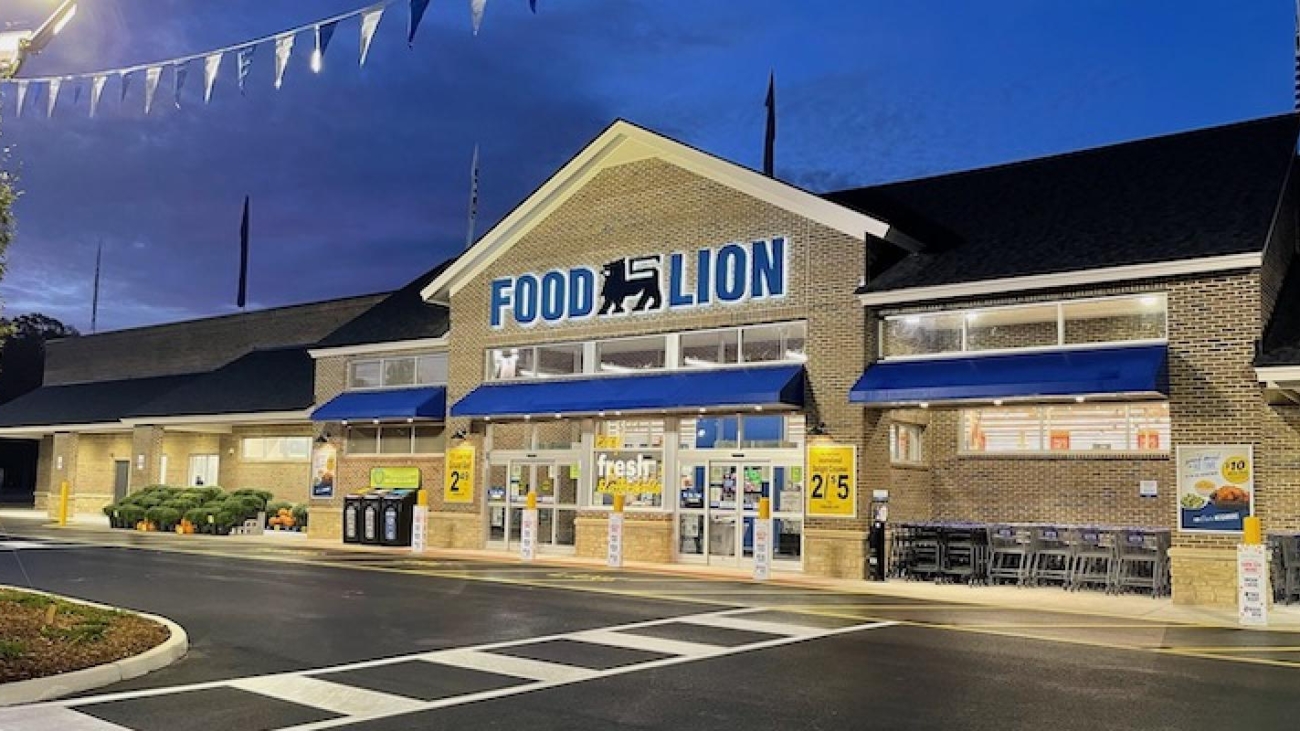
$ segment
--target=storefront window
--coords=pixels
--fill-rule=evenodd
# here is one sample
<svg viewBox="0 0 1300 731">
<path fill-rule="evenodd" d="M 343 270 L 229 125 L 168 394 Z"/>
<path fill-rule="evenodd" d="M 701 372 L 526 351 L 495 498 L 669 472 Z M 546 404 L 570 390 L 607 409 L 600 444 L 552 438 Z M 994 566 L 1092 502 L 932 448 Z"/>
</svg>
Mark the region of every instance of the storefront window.
<svg viewBox="0 0 1300 731">
<path fill-rule="evenodd" d="M 1169 451 L 1169 426 L 1168 403 L 1106 403 L 973 409 L 963 411 L 964 451 L 975 453 L 1018 452 L 1059 452 L 1092 453 L 1116 451 L 1163 453 Z"/>
<path fill-rule="evenodd" d="M 534 348 L 505 348 L 490 351 L 491 375 L 492 380 L 507 380 L 519 378 L 534 377 Z"/>
<path fill-rule="evenodd" d="M 895 423 L 890 425 L 890 453 L 892 462 L 906 464 L 920 464 L 923 460 L 923 453 L 922 440 L 924 429 L 921 425 L 902 423 Z"/>
<path fill-rule="evenodd" d="M 278 437 L 246 437 L 241 440 L 241 457 L 247 461 L 306 461 L 310 459 L 312 437 L 276 436 Z"/>
<path fill-rule="evenodd" d="M 606 421 L 598 423 L 593 460 L 594 475 L 590 504 L 598 506 L 612 505 L 614 494 L 624 494 L 625 506 L 655 508 L 663 506 L 664 478 L 663 423 L 659 421 L 629 421 Z"/>
<path fill-rule="evenodd" d="M 377 388 L 382 387 L 382 365 L 380 361 L 363 361 L 351 363 L 351 373 L 348 386 L 354 389 Z"/>
<path fill-rule="evenodd" d="M 381 428 L 380 441 L 380 454 L 408 454 L 412 451 L 411 442 L 413 430 L 409 427 L 397 426 L 386 426 Z"/>
<path fill-rule="evenodd" d="M 682 367 L 704 367 L 737 363 L 739 348 L 739 332 L 735 330 L 718 330 L 682 334 L 680 341 L 680 358 Z"/>
<path fill-rule="evenodd" d="M 804 419 L 803 415 L 772 415 L 760 415 L 703 417 L 682 419 L 679 428 L 679 446 L 683 449 L 789 448 L 797 448 L 803 445 Z"/>
<path fill-rule="evenodd" d="M 443 425 L 383 425 L 349 427 L 347 435 L 347 453 L 353 455 L 408 455 L 441 454 L 445 449 L 445 431 Z"/>
<path fill-rule="evenodd" d="M 540 346 L 536 349 L 536 376 L 543 377 L 579 374 L 583 372 L 583 346 L 579 344 L 548 345 Z"/>
<path fill-rule="evenodd" d="M 882 355 L 891 357 L 953 352 L 960 352 L 963 348 L 963 316 L 959 314 L 936 314 L 932 315 L 910 315 L 887 319 L 883 326 Z"/>
<path fill-rule="evenodd" d="M 445 384 L 447 375 L 447 361 L 445 353 L 422 356 L 409 356 L 353 361 L 349 367 L 349 389 L 369 389 L 409 387 L 415 385 L 428 385 Z"/>
<path fill-rule="evenodd" d="M 746 327 L 741 331 L 743 361 L 747 363 L 790 361 L 800 362 L 805 361 L 806 326 L 804 322 Z"/>
<path fill-rule="evenodd" d="M 1164 293 L 1133 297 L 1113 298 L 1064 304 L 1064 343 L 1069 344 L 1079 344 L 1161 339 L 1165 337 L 1166 299 Z"/>
<path fill-rule="evenodd" d="M 602 341 L 596 344 L 598 371 L 615 373 L 665 368 L 666 362 L 666 339 L 662 336 Z"/>
<path fill-rule="evenodd" d="M 384 360 L 384 385 L 390 387 L 397 387 L 413 385 L 415 381 L 415 359 L 403 359 Z"/>
<path fill-rule="evenodd" d="M 1053 304 L 1044 306 L 973 310 L 964 315 L 966 326 L 966 351 L 996 350 L 1051 346 L 1058 344 L 1058 308 Z"/>
<path fill-rule="evenodd" d="M 347 453 L 352 454 L 376 454 L 378 450 L 378 441 L 379 427 L 349 427 L 347 435 Z"/>
</svg>

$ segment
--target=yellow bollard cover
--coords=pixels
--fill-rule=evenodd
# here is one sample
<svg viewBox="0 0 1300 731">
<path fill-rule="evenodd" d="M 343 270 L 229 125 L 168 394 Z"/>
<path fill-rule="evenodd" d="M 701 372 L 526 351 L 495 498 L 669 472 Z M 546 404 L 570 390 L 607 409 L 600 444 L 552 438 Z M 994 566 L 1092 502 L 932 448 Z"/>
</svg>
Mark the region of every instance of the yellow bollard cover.
<svg viewBox="0 0 1300 731">
<path fill-rule="evenodd" d="M 759 498 L 758 509 L 758 517 L 761 519 L 767 519 L 771 517 L 771 503 L 770 498 L 766 497 Z"/>
<path fill-rule="evenodd" d="M 537 496 L 535 491 L 530 490 L 526 496 L 526 508 L 530 510 L 535 510 L 537 507 Z"/>
<path fill-rule="evenodd" d="M 613 496 L 613 512 L 618 513 L 624 512 L 625 502 L 625 495 L 621 493 L 615 493 Z"/>
<path fill-rule="evenodd" d="M 1243 519 L 1243 543 L 1247 545 L 1258 545 L 1262 544 L 1262 527 L 1260 518 L 1256 516 L 1248 516 Z"/>
</svg>

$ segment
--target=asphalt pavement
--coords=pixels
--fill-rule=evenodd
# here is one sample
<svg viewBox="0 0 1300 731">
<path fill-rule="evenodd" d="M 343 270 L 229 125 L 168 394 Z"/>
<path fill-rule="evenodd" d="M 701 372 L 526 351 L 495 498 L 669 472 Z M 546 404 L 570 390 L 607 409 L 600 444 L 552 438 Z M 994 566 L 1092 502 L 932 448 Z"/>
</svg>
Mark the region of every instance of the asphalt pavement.
<svg viewBox="0 0 1300 731">
<path fill-rule="evenodd" d="M 468 560 L 177 541 L 175 537 L 23 531 L 0 545 L 0 581 L 164 615 L 186 627 L 192 647 L 186 659 L 150 675 L 58 702 L 0 710 L 0 730 L 73 729 L 80 731 L 223 729 L 606 729 L 616 727 L 655 729 L 929 729 L 1294 729 L 1300 711 L 1300 633 L 1250 631 L 1094 614 L 910 600 L 875 594 L 635 572 Z M 136 545 L 63 545 L 66 537 Z"/>
</svg>

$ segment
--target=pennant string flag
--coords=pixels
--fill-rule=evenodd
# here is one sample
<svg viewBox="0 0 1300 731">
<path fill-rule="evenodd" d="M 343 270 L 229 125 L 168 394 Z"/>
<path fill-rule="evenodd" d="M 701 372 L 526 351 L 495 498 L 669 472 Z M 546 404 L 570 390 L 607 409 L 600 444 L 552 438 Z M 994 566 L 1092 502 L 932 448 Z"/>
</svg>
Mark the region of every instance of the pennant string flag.
<svg viewBox="0 0 1300 731">
<path fill-rule="evenodd" d="M 81 97 L 83 92 L 84 83 L 83 79 L 78 78 L 75 82 L 73 90 L 73 102 L 74 106 L 79 103 Z"/>
<path fill-rule="evenodd" d="M 204 104 L 209 103 L 224 53 L 220 51 L 209 55 L 204 58 Z"/>
<path fill-rule="evenodd" d="M 471 15 L 474 35 L 478 35 L 485 11 L 487 0 L 470 0 Z"/>
<path fill-rule="evenodd" d="M 319 73 L 323 66 L 323 58 L 326 50 L 335 32 L 337 25 L 337 21 L 316 26 L 315 31 L 315 47 L 311 61 L 311 67 L 314 73 Z"/>
<path fill-rule="evenodd" d="M 145 116 L 149 114 L 151 110 L 155 93 L 162 73 L 162 67 L 157 66 L 146 69 L 145 86 L 145 104 L 144 108 Z"/>
<path fill-rule="evenodd" d="M 16 116 L 21 118 L 28 87 L 28 81 L 24 80 L 19 80 L 16 85 L 16 97 L 17 101 Z"/>
<path fill-rule="evenodd" d="M 418 28 L 429 4 L 430 0 L 410 0 L 410 16 L 408 32 L 408 46 L 413 47 L 413 42 Z"/>
<path fill-rule="evenodd" d="M 360 35 L 360 65 L 364 66 L 374 34 L 382 17 L 384 9 L 383 7 L 378 7 L 365 13 L 361 16 Z"/>
<path fill-rule="evenodd" d="M 93 77 L 91 85 L 90 108 L 89 116 L 93 118 L 96 114 L 102 94 L 107 80 L 107 76 L 100 75 Z"/>
<path fill-rule="evenodd" d="M 275 88 L 278 89 L 282 86 L 284 74 L 290 58 L 294 44 L 295 38 L 294 34 L 287 34 L 276 39 L 275 48 L 276 57 L 275 70 Z"/>
<path fill-rule="evenodd" d="M 173 75 L 173 100 L 174 104 L 177 109 L 181 109 L 181 96 L 183 87 L 189 72 L 189 66 L 187 61 L 179 64 L 175 65 Z"/>
<path fill-rule="evenodd" d="M 56 106 L 59 93 L 62 84 L 62 80 L 57 78 L 49 79 L 48 86 L 47 117 L 52 117 Z"/>
<path fill-rule="evenodd" d="M 530 9 L 535 15 L 537 11 L 537 0 L 529 0 Z"/>
<path fill-rule="evenodd" d="M 120 102 L 124 103 L 126 99 L 133 72 L 126 71 L 120 73 L 121 84 L 120 85 Z"/>
<path fill-rule="evenodd" d="M 256 49 L 256 45 L 252 45 L 239 49 L 237 55 L 237 82 L 239 90 L 242 96 L 246 93 L 246 82 L 251 66 L 253 56 Z"/>
</svg>

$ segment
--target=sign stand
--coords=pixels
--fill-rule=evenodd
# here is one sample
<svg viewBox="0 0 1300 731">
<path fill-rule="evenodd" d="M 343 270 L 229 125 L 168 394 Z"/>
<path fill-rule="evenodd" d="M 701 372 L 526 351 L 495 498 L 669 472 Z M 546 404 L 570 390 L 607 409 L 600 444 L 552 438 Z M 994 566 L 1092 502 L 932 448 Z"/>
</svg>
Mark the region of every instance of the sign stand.
<svg viewBox="0 0 1300 731">
<path fill-rule="evenodd" d="M 621 492 L 613 495 L 613 508 L 608 520 L 607 565 L 613 568 L 621 568 L 623 564 L 623 553 L 622 549 L 624 521 L 624 507 L 625 497 Z"/>
<path fill-rule="evenodd" d="M 414 509 L 411 539 L 412 554 L 422 554 L 426 550 L 427 536 L 428 499 L 426 491 L 422 489 L 417 491 L 417 503 Z"/>
<path fill-rule="evenodd" d="M 754 562 L 753 579 L 761 581 L 769 579 L 773 554 L 772 536 L 773 526 L 770 498 L 761 497 L 758 504 L 758 515 L 753 524 L 753 546 Z"/>
<path fill-rule="evenodd" d="M 1237 548 L 1238 601 L 1239 623 L 1244 626 L 1266 626 L 1268 622 L 1268 603 L 1271 587 L 1268 574 L 1269 560 L 1267 548 L 1262 544 L 1261 520 L 1254 515 L 1243 519 L 1243 541 Z"/>
<path fill-rule="evenodd" d="M 535 491 L 531 490 L 526 495 L 526 506 L 522 513 L 522 519 L 520 529 L 520 548 L 522 561 L 533 561 L 536 555 L 536 538 L 538 527 L 537 495 Z"/>
</svg>

